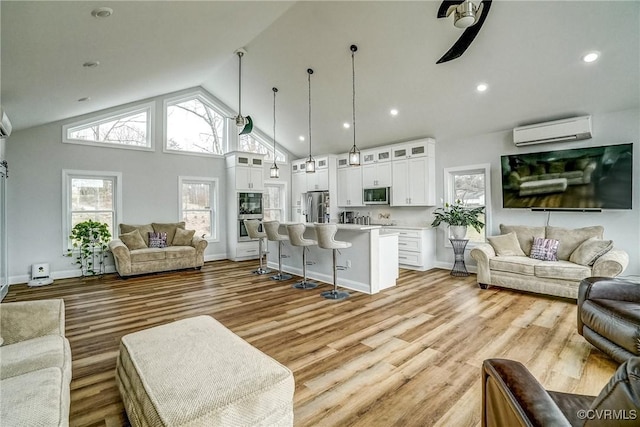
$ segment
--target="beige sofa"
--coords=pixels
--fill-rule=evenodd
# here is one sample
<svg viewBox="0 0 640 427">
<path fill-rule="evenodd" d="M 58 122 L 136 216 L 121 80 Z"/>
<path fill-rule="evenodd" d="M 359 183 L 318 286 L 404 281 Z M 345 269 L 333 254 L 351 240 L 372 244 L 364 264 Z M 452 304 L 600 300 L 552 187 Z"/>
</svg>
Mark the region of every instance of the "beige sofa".
<svg viewBox="0 0 640 427">
<path fill-rule="evenodd" d="M 69 426 L 69 421 L 71 371 L 72 360 L 69 343 L 65 336 L 65 313 L 63 299 L 5 303 L 0 304 L 0 397 L 0 424 L 4 426 Z"/>
<path fill-rule="evenodd" d="M 120 237 L 110 242 L 109 247 L 113 255 L 117 272 L 123 277 L 141 274 L 191 268 L 201 268 L 204 263 L 204 252 L 208 244 L 207 240 L 194 235 L 194 230 L 185 230 L 185 222 L 177 223 L 155 223 L 143 225 L 136 225 L 120 224 Z M 164 233 L 166 238 L 164 247 L 154 247 L 153 236 L 150 240 L 150 233 Z"/>
<path fill-rule="evenodd" d="M 611 248 L 603 254 L 597 253 L 601 249 L 593 250 L 594 245 L 604 247 L 607 243 L 612 246 L 612 242 L 603 240 L 604 229 L 600 226 L 571 229 L 549 226 L 545 227 L 511 226 L 500 224 L 501 236 L 507 241 L 511 233 L 515 234 L 517 248 L 513 249 L 502 247 L 498 244 L 485 243 L 477 246 L 471 250 L 470 255 L 477 263 L 477 282 L 481 288 L 491 285 L 575 299 L 578 295 L 578 287 L 581 280 L 588 277 L 614 277 L 622 273 L 628 264 L 628 254 L 620 249 Z M 559 242 L 557 250 L 557 261 L 534 259 L 530 257 L 534 237 L 553 239 Z"/>
</svg>

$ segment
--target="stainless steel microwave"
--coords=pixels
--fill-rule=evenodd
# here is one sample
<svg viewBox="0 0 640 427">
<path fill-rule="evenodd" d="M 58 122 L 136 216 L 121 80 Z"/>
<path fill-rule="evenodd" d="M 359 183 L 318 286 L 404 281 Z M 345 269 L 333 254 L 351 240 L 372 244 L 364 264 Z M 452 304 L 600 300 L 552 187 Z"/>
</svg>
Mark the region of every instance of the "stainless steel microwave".
<svg viewBox="0 0 640 427">
<path fill-rule="evenodd" d="M 379 188 L 365 188 L 363 191 L 363 201 L 365 205 L 380 204 L 390 204 L 390 187 L 381 187 Z"/>
</svg>

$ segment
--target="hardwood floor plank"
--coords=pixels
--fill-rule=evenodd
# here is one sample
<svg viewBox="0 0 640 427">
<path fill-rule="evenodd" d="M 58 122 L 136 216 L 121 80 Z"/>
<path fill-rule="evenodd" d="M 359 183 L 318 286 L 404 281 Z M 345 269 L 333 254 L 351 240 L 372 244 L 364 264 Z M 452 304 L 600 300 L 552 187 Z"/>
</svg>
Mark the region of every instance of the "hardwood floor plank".
<svg viewBox="0 0 640 427">
<path fill-rule="evenodd" d="M 64 298 L 66 309 L 66 332 L 73 354 L 72 370 L 70 426 L 128 426 L 114 374 L 120 339 L 126 334 L 191 316 L 210 315 L 257 348 L 289 367 L 294 373 L 296 384 L 294 399 L 295 426 L 479 426 L 481 408 L 480 367 L 483 360 L 497 356 L 522 361 L 545 387 L 555 390 L 597 395 L 618 365 L 588 343 L 576 332 L 576 307 L 573 301 L 497 288 L 479 290 L 474 276 L 455 278 L 446 270 L 435 269 L 425 272 L 401 270 L 397 286 L 371 296 L 352 291 L 349 299 L 339 302 L 324 300 L 318 293 L 331 287 L 323 283 L 318 289 L 301 291 L 290 287 L 300 278 L 279 282 L 251 274 L 256 262 L 215 261 L 206 263 L 201 271 L 189 270 L 122 279 L 112 274 L 101 278 L 56 280 L 54 285 L 33 289 L 23 285 L 12 285 L 4 302 Z"/>
</svg>

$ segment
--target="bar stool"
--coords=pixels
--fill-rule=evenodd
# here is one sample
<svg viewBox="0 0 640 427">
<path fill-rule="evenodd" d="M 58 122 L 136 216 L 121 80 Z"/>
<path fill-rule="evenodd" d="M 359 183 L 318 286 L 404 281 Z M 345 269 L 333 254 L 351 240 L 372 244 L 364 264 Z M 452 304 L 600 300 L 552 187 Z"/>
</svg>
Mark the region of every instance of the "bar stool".
<svg viewBox="0 0 640 427">
<path fill-rule="evenodd" d="M 292 276 L 288 274 L 283 274 L 282 269 L 282 256 L 281 252 L 282 246 L 284 241 L 289 240 L 288 235 L 280 234 L 278 230 L 280 225 L 279 221 L 268 221 L 263 223 L 264 228 L 268 240 L 278 242 L 278 274 L 270 277 L 273 280 L 283 281 L 284 280 L 288 280 L 292 278 Z"/>
<path fill-rule="evenodd" d="M 293 285 L 292 288 L 303 289 L 311 289 L 315 288 L 319 285 L 313 282 L 307 281 L 306 268 L 307 263 L 306 260 L 306 253 L 309 249 L 309 246 L 317 245 L 317 241 L 311 239 L 307 239 L 303 237 L 306 226 L 301 223 L 293 224 L 287 225 L 287 229 L 291 245 L 302 247 L 302 258 L 303 280 Z"/>
<path fill-rule="evenodd" d="M 328 249 L 332 249 L 333 253 L 333 290 L 322 292 L 320 295 L 327 299 L 337 300 L 341 300 L 349 297 L 349 293 L 345 291 L 338 292 L 337 288 L 337 272 L 338 268 L 337 263 L 337 254 L 338 250 L 348 248 L 352 246 L 350 242 L 336 241 L 334 237 L 337 231 L 337 224 L 322 224 L 314 224 L 319 248 Z"/>
<path fill-rule="evenodd" d="M 267 238 L 267 234 L 263 231 L 259 231 L 261 221 L 257 219 L 247 219 L 242 220 L 247 231 L 248 236 L 252 239 L 258 239 L 259 253 L 259 268 L 252 273 L 260 275 L 270 273 L 269 269 L 263 267 L 263 257 L 264 253 L 263 246 L 263 239 Z"/>
</svg>

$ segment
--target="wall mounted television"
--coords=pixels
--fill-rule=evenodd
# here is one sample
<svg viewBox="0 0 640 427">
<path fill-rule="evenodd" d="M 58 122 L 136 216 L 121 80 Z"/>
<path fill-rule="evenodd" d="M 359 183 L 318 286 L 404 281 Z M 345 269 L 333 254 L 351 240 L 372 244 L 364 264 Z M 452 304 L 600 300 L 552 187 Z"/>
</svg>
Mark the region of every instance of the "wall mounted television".
<svg viewBox="0 0 640 427">
<path fill-rule="evenodd" d="M 633 143 L 624 144 L 509 155 L 501 156 L 503 208 L 525 208 L 535 210 L 576 210 L 589 211 L 605 209 L 632 209 L 633 151 Z"/>
</svg>

